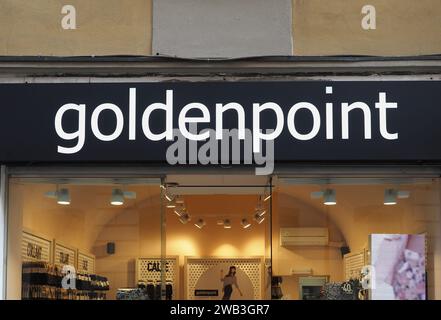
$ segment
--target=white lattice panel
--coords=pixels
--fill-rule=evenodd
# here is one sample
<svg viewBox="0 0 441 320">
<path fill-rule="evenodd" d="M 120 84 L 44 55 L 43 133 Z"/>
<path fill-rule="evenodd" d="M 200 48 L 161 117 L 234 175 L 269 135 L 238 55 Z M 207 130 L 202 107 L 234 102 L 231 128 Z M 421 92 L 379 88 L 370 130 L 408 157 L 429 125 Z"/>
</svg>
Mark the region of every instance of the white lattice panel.
<svg viewBox="0 0 441 320">
<path fill-rule="evenodd" d="M 77 266 L 77 271 L 80 272 L 91 274 L 95 274 L 95 256 L 78 251 Z"/>
<path fill-rule="evenodd" d="M 161 258 L 138 258 L 137 261 L 137 281 L 141 280 L 144 281 L 161 281 Z M 166 267 L 165 274 L 165 281 L 171 281 L 175 286 L 178 282 L 178 257 L 167 257 L 165 260 Z"/>
<path fill-rule="evenodd" d="M 366 264 L 365 257 L 365 252 L 363 251 L 359 253 L 352 253 L 344 255 L 344 264 L 345 280 L 348 280 L 352 278 L 359 278 L 361 270 Z"/>
<path fill-rule="evenodd" d="M 195 298 L 194 294 L 197 282 L 202 275 L 208 270 L 218 265 L 223 264 L 231 266 L 232 265 L 241 270 L 247 275 L 251 282 L 253 287 L 253 298 L 260 301 L 262 293 L 262 258 L 235 258 L 231 259 L 211 258 L 187 258 L 186 273 L 186 278 L 187 288 L 185 288 L 187 295 L 187 299 L 194 300 Z"/>
<path fill-rule="evenodd" d="M 55 242 L 54 247 L 54 264 L 59 266 L 68 265 L 75 266 L 76 256 L 76 249 L 65 246 L 59 243 Z"/>
<path fill-rule="evenodd" d="M 23 261 L 38 261 L 51 262 L 52 250 L 52 241 L 36 235 L 27 232 L 23 232 L 22 235 L 22 249 L 21 247 Z"/>
</svg>

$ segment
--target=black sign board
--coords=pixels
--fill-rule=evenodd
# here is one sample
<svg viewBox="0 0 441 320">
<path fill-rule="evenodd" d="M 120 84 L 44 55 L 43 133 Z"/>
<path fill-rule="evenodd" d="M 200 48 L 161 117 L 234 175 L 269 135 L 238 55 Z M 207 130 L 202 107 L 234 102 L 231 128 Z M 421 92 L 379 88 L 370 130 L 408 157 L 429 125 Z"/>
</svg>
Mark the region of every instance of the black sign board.
<svg viewBox="0 0 441 320">
<path fill-rule="evenodd" d="M 87 84 L 83 83 L 39 84 L 0 84 L 0 162 L 36 163 L 71 163 L 80 162 L 169 163 L 166 152 L 174 142 L 173 133 L 187 134 L 191 131 L 190 124 L 198 127 L 193 136 L 201 140 L 188 140 L 187 156 L 195 153 L 205 142 L 201 129 L 211 130 L 210 137 L 216 131 L 239 129 L 250 134 L 253 152 L 267 149 L 269 142 L 274 141 L 274 158 L 275 162 L 315 161 L 441 161 L 441 81 L 359 81 L 351 82 L 293 81 L 289 82 L 114 83 Z"/>
</svg>

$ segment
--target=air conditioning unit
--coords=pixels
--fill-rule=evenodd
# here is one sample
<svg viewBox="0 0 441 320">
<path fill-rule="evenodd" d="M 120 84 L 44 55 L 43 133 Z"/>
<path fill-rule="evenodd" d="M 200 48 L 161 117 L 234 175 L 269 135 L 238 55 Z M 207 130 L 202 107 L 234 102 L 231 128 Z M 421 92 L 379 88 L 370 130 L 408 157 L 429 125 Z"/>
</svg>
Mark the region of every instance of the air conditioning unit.
<svg viewBox="0 0 441 320">
<path fill-rule="evenodd" d="M 329 233 L 327 228 L 280 228 L 280 245 L 283 246 L 327 246 L 329 243 Z"/>
</svg>

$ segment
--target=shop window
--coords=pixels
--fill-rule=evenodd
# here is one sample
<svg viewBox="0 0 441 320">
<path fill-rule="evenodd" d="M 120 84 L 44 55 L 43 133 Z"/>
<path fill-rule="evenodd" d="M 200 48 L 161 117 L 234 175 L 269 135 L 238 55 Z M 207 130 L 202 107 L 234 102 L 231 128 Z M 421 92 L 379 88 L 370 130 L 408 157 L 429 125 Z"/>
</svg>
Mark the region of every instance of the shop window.
<svg viewBox="0 0 441 320">
<path fill-rule="evenodd" d="M 9 231 L 7 299 L 59 299 L 82 300 L 147 299 L 162 299 L 161 290 L 163 283 L 161 275 L 161 189 L 159 180 L 137 179 L 126 179 L 122 182 L 117 179 L 39 179 L 11 178 L 9 186 Z M 150 285 L 154 285 L 153 292 L 146 293 L 146 283 L 138 281 L 137 258 L 156 258 L 157 268 L 152 269 L 150 273 L 156 275 Z"/>
<path fill-rule="evenodd" d="M 310 179 L 282 178 L 273 195 L 272 253 L 273 259 L 273 275 L 282 278 L 280 285 L 283 299 L 318 299 L 318 287 L 305 285 L 318 277 L 326 277 L 327 281 L 322 286 L 319 299 L 410 299 L 419 300 L 440 298 L 437 294 L 439 284 L 435 281 L 439 276 L 439 253 L 441 249 L 440 228 L 440 179 L 380 179 L 376 178 Z"/>
</svg>

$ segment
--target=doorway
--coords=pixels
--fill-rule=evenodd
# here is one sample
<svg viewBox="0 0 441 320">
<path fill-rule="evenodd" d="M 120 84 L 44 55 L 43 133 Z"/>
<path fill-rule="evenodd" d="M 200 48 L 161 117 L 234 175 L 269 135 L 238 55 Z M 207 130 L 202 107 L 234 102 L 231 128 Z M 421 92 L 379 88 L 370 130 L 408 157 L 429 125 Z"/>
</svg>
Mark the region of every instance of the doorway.
<svg viewBox="0 0 441 320">
<path fill-rule="evenodd" d="M 163 203 L 165 214 L 165 232 L 164 243 L 166 259 L 173 259 L 179 266 L 179 275 L 182 280 L 178 295 L 181 299 L 202 300 L 206 299 L 217 300 L 224 298 L 235 300 L 270 299 L 270 293 L 271 247 L 271 185 L 269 179 L 253 176 L 221 176 L 188 176 L 168 176 L 164 182 Z M 225 294 L 225 285 L 232 281 L 232 295 Z M 234 281 L 229 278 L 231 267 L 235 267 Z"/>
</svg>

